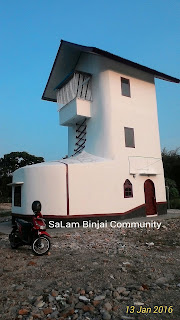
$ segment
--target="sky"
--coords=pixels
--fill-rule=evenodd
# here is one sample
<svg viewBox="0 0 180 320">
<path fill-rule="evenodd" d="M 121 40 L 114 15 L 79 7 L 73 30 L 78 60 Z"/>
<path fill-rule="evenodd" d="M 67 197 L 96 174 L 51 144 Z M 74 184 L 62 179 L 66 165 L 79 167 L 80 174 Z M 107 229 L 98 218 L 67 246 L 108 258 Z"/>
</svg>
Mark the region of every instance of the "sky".
<svg viewBox="0 0 180 320">
<path fill-rule="evenodd" d="M 40 100 L 48 79 L 61 39 L 75 43 L 99 48 L 180 79 L 180 0 L 174 0 L 97 0 L 35 0 L 28 1 L 20 0 L 0 0 L 0 144 L 0 156 L 15 151 L 25 151 L 31 154 L 44 157 L 46 161 L 59 159 L 67 154 L 67 128 L 59 126 L 59 120 L 56 103 Z M 156 89 L 161 146 L 170 150 L 180 147 L 180 84 L 171 83 L 161 80 L 156 80 Z"/>
</svg>

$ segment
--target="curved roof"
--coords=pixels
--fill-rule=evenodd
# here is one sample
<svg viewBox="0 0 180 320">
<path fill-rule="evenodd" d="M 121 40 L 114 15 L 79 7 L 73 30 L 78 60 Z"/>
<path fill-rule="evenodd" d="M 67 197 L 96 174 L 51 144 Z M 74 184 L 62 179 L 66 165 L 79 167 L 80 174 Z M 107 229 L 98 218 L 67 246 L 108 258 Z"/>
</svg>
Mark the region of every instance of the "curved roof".
<svg viewBox="0 0 180 320">
<path fill-rule="evenodd" d="M 63 159 L 46 162 L 39 163 L 25 166 L 18 169 L 15 171 L 18 171 L 26 169 L 38 168 L 45 167 L 49 167 L 53 166 L 53 167 L 66 164 L 73 164 L 88 163 L 92 163 L 113 161 L 112 159 L 104 158 L 88 153 L 87 152 L 83 150 L 82 152 L 74 156 L 68 157 L 70 158 L 65 158 Z M 20 181 L 19 185 L 21 183 L 22 184 Z"/>
<path fill-rule="evenodd" d="M 104 158 L 91 154 L 83 150 L 82 152 L 78 154 L 65 159 L 60 159 L 59 162 L 62 163 L 62 162 L 67 164 L 84 163 L 101 162 L 113 161 L 111 160 L 113 159 Z"/>
<path fill-rule="evenodd" d="M 139 64 L 123 58 L 103 50 L 93 47 L 84 46 L 76 44 L 61 40 L 60 46 L 57 53 L 50 75 L 44 91 L 42 97 L 43 100 L 46 100 L 56 102 L 56 93 L 54 89 L 58 86 L 61 81 L 62 81 L 74 70 L 81 53 L 84 52 L 101 55 L 102 56 L 114 60 L 143 71 L 153 75 L 156 78 L 176 83 L 180 83 L 180 79 L 175 78 L 158 71 Z"/>
</svg>

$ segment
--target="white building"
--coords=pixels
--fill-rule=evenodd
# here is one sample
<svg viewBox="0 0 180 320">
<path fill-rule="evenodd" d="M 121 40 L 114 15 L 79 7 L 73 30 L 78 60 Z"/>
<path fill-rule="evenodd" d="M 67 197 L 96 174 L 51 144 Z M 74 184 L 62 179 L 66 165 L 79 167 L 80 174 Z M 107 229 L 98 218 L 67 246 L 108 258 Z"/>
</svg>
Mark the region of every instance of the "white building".
<svg viewBox="0 0 180 320">
<path fill-rule="evenodd" d="M 42 212 L 46 218 L 71 218 L 87 216 L 118 216 L 119 218 L 133 216 L 153 215 L 166 213 L 166 198 L 159 135 L 155 86 L 154 78 L 179 83 L 180 80 L 96 48 L 87 47 L 70 43 L 62 40 L 45 89 L 41 99 L 58 103 L 60 124 L 68 127 L 68 158 L 24 167 L 15 171 L 13 177 L 13 202 L 12 211 L 13 215 L 24 215 L 28 216 L 32 214 L 31 205 L 34 200 L 40 200 L 42 204 Z"/>
</svg>

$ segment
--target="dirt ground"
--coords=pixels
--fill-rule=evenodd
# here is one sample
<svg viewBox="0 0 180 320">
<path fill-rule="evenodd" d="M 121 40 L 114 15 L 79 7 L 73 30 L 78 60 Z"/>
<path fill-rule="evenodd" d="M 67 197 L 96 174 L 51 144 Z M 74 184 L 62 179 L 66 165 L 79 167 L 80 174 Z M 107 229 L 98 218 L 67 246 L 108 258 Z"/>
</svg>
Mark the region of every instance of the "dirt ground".
<svg viewBox="0 0 180 320">
<path fill-rule="evenodd" d="M 0 319 L 6 320 L 23 319 L 31 320 L 36 319 L 48 319 L 61 320 L 65 319 L 92 320 L 104 319 L 125 320 L 180 320 L 180 249 L 180 236 L 179 231 L 180 219 L 161 220 L 162 224 L 159 230 L 144 228 L 123 228 L 83 229 L 83 228 L 48 230 L 52 236 L 51 240 L 52 244 L 50 254 L 40 257 L 34 256 L 28 246 L 21 247 L 16 250 L 11 250 L 8 239 L 8 235 L 1 234 L 0 255 L 0 278 L 1 282 L 0 293 L 0 299 L 2 303 L 0 309 Z"/>
<path fill-rule="evenodd" d="M 11 207 L 12 207 L 11 203 L 0 203 L 0 222 L 7 221 L 11 219 L 11 215 L 10 217 L 11 211 Z"/>
<path fill-rule="evenodd" d="M 0 212 L 7 211 L 11 211 L 11 207 L 12 207 L 11 203 L 0 203 Z"/>
</svg>

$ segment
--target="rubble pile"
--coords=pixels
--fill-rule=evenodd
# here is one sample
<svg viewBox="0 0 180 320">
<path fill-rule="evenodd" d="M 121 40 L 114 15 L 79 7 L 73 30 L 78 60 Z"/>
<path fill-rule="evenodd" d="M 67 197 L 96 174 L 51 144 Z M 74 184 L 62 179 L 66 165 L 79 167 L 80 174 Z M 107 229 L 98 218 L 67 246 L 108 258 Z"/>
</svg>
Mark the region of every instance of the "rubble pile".
<svg viewBox="0 0 180 320">
<path fill-rule="evenodd" d="M 164 320 L 168 319 L 179 320 L 180 312 L 179 304 L 180 282 L 179 274 L 180 252 L 180 237 L 179 232 L 180 222 L 179 218 L 166 221 L 162 221 L 161 229 L 116 229 L 108 228 L 100 230 L 90 229 L 57 230 L 52 232 L 52 246 L 49 255 L 38 257 L 33 255 L 30 247 L 21 247 L 16 250 L 11 250 L 7 235 L 1 234 L 0 259 L 0 278 L 1 282 L 0 297 L 2 304 L 0 308 L 1 320 L 32 320 L 36 319 L 67 320 L 146 320 Z M 167 312 L 161 314 L 153 313 L 154 306 L 172 306 L 173 310 L 171 314 Z M 151 312 L 145 312 L 148 307 Z"/>
</svg>

